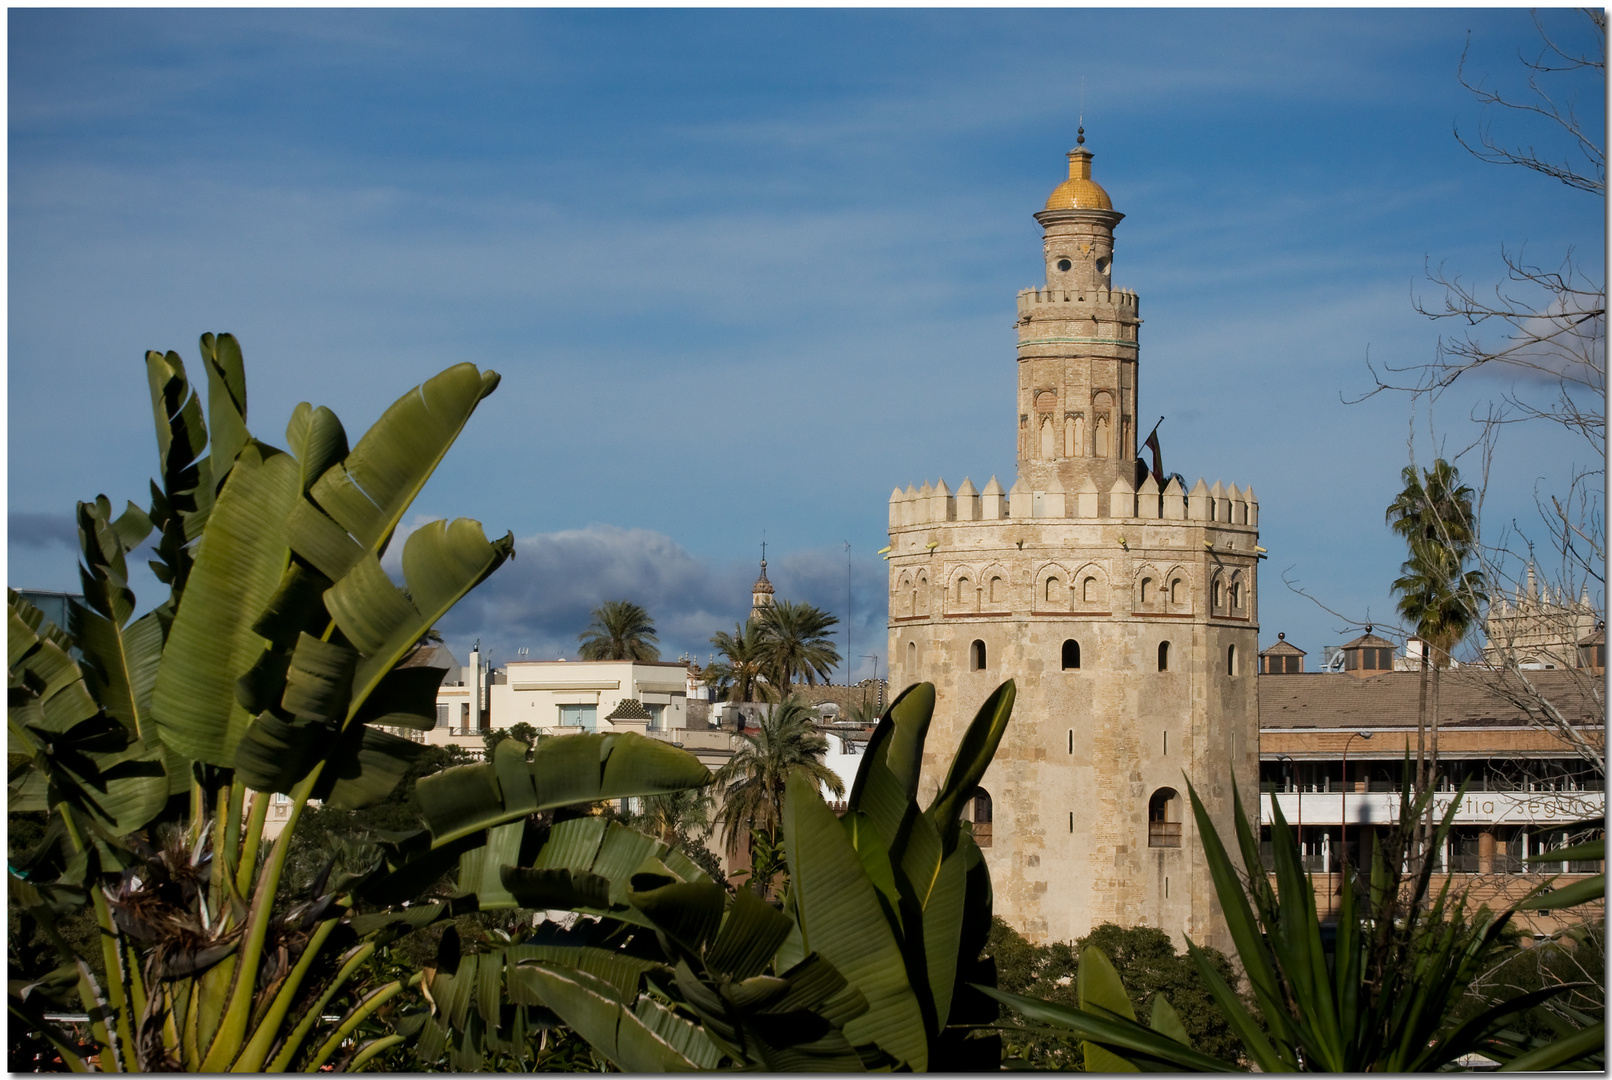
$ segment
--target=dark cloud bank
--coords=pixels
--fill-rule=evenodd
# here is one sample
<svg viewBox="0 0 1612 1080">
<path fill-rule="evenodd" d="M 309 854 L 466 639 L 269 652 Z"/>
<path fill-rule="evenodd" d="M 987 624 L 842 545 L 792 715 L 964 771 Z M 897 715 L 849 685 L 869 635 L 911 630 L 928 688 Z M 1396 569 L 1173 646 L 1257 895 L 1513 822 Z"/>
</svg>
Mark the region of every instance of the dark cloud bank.
<svg viewBox="0 0 1612 1080">
<path fill-rule="evenodd" d="M 41 548 L 61 545 L 77 550 L 78 541 L 76 520 L 69 514 L 29 513 L 12 511 L 8 513 L 8 545 Z"/>
<path fill-rule="evenodd" d="M 747 617 L 758 568 L 754 563 L 711 564 L 692 555 L 667 536 L 650 530 L 595 525 L 582 529 L 540 534 L 517 540 L 515 556 L 454 609 L 439 627 L 461 662 L 473 640 L 481 639 L 485 656 L 497 663 L 517 658 L 517 649 L 528 648 L 532 659 L 575 658 L 579 634 L 588 623 L 591 610 L 606 600 L 627 599 L 648 609 L 656 624 L 663 660 L 689 653 L 703 665 L 712 650 L 708 638 Z M 844 549 L 786 552 L 769 559 L 768 573 L 780 597 L 812 603 L 838 616 L 836 648 L 845 653 L 844 621 L 847 602 L 847 563 Z M 872 663 L 861 654 L 877 655 L 883 672 L 886 575 L 880 559 L 854 553 L 851 562 L 852 623 L 851 642 L 857 678 L 872 674 Z"/>
</svg>

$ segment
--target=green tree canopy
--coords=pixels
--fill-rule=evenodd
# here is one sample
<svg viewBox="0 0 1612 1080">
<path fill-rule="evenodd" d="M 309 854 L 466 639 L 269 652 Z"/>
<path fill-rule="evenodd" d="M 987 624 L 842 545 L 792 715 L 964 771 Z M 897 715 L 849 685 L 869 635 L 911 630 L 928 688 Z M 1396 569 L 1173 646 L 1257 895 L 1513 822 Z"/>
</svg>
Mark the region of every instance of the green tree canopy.
<svg viewBox="0 0 1612 1080">
<path fill-rule="evenodd" d="M 786 695 L 797 678 L 812 685 L 821 677 L 826 683 L 831 672 L 841 659 L 828 632 L 840 621 L 834 616 L 810 604 L 779 600 L 761 613 L 760 624 L 764 662 L 769 677 Z"/>
<path fill-rule="evenodd" d="M 1434 664 L 1443 667 L 1449 664 L 1451 651 L 1479 618 L 1478 606 L 1486 599 L 1481 572 L 1465 570 L 1465 564 L 1474 555 L 1478 536 L 1473 489 L 1462 483 L 1457 469 L 1441 457 L 1426 471 L 1407 465 L 1402 473 L 1403 489 L 1386 510 L 1386 522 L 1408 543 L 1409 555 L 1392 587 L 1399 598 L 1397 610 L 1432 647 Z"/>
<path fill-rule="evenodd" d="M 1139 1017 L 1149 1015 L 1154 994 L 1162 993 L 1176 1009 L 1196 1049 L 1228 1062 L 1238 1062 L 1242 1048 L 1228 1022 L 1215 1004 L 1195 965 L 1187 955 L 1177 952 L 1167 933 L 1152 927 L 1123 927 L 1106 922 L 1076 941 L 1033 945 L 1000 918 L 994 918 L 987 951 L 995 957 L 1000 988 L 1078 1008 L 1076 978 L 1080 956 L 1087 946 L 1096 946 L 1109 957 L 1121 978 Z M 1038 1069 L 1070 1070 L 1084 1067 L 1081 1042 L 1027 1027 L 1022 1031 L 1006 1031 L 1007 1056 Z M 1235 982 L 1231 961 L 1217 950 L 1204 949 L 1207 958 L 1224 979 Z"/>
<path fill-rule="evenodd" d="M 733 635 L 720 631 L 710 639 L 722 659 L 712 663 L 704 671 L 703 678 L 709 684 L 727 692 L 729 701 L 737 703 L 749 702 L 769 696 L 764 671 L 765 654 L 761 628 L 754 620 L 747 620 L 743 625 L 736 625 Z"/>
<path fill-rule="evenodd" d="M 579 652 L 582 660 L 628 660 L 642 662 L 653 662 L 659 659 L 658 641 L 653 622 L 646 610 L 630 601 L 606 601 L 592 612 L 592 622 L 579 637 L 581 644 Z"/>
<path fill-rule="evenodd" d="M 755 734 L 741 734 L 742 744 L 716 774 L 716 785 L 723 789 L 720 819 L 724 827 L 729 853 L 736 853 L 756 828 L 775 840 L 781 823 L 787 777 L 798 769 L 814 780 L 823 782 L 837 797 L 844 794 L 844 784 L 823 762 L 828 742 L 814 727 L 814 713 L 802 699 L 790 696 L 763 718 Z"/>
</svg>

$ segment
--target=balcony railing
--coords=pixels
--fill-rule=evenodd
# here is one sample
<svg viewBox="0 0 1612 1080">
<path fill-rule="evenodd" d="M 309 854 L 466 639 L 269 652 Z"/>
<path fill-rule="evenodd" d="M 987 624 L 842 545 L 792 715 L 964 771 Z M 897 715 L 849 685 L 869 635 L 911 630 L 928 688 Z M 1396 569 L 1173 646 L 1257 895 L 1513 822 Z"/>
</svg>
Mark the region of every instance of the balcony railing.
<svg viewBox="0 0 1612 1080">
<path fill-rule="evenodd" d="M 449 735 L 452 737 L 472 737 L 481 736 L 489 733 L 490 729 L 475 727 L 449 727 Z"/>
<path fill-rule="evenodd" d="M 991 822 L 974 822 L 971 827 L 973 837 L 977 846 L 981 848 L 987 848 L 992 846 L 992 831 L 993 827 Z"/>
<path fill-rule="evenodd" d="M 1149 847 L 1173 847 L 1177 848 L 1182 846 L 1182 824 L 1178 822 L 1149 821 Z"/>
</svg>

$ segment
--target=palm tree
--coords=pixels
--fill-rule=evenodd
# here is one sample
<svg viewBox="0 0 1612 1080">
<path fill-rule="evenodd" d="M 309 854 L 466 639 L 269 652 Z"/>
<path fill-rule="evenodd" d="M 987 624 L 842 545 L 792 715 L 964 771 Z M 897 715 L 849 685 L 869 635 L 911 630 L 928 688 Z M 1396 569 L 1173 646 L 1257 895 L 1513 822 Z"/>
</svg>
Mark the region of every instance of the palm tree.
<svg viewBox="0 0 1612 1080">
<path fill-rule="evenodd" d="M 1439 671 L 1450 664 L 1452 650 L 1479 618 L 1479 607 L 1486 599 L 1481 571 L 1464 569 L 1477 544 L 1477 525 L 1473 508 L 1474 490 L 1461 483 L 1458 470 L 1441 457 L 1425 472 L 1408 465 L 1401 473 L 1405 487 L 1386 510 L 1386 522 L 1408 542 L 1409 555 L 1391 589 L 1400 597 L 1396 608 L 1423 642 L 1418 710 L 1417 795 L 1424 791 L 1437 768 L 1438 750 L 1437 718 Z M 1430 805 L 1421 840 L 1431 835 L 1432 822 Z M 1433 720 L 1429 739 L 1428 708 L 1430 673 Z"/>
<path fill-rule="evenodd" d="M 841 661 L 828 631 L 839 622 L 836 617 L 810 604 L 780 600 L 762 612 L 761 630 L 768 674 L 783 693 L 787 694 L 797 675 L 813 685 L 820 676 L 826 683 L 830 671 Z"/>
<path fill-rule="evenodd" d="M 823 783 L 838 797 L 844 794 L 843 782 L 822 760 L 828 749 L 827 741 L 815 728 L 813 712 L 802 698 L 788 697 L 762 719 L 755 734 L 744 734 L 737 752 L 716 772 L 715 785 L 723 790 L 720 817 L 726 835 L 729 854 L 736 854 L 755 831 L 764 832 L 770 843 L 776 844 L 781 823 L 786 779 L 793 771 L 802 770 L 812 779 Z"/>
<path fill-rule="evenodd" d="M 581 644 L 579 652 L 582 660 L 628 660 L 642 662 L 655 662 L 659 657 L 656 632 L 649 614 L 641 607 L 628 601 L 607 601 L 592 612 L 592 622 L 579 637 Z"/>
<path fill-rule="evenodd" d="M 748 620 L 742 625 L 736 625 L 734 634 L 719 632 L 709 640 L 723 658 L 707 666 L 702 677 L 708 684 L 727 691 L 729 701 L 736 703 L 752 702 L 759 696 L 766 700 L 769 690 L 764 677 L 764 645 L 760 628 L 754 620 Z"/>
<path fill-rule="evenodd" d="M 1446 546 L 1462 564 L 1472 555 L 1477 541 L 1477 525 L 1473 508 L 1474 490 L 1461 483 L 1458 470 L 1445 459 L 1438 458 L 1431 468 L 1420 473 L 1410 464 L 1402 470 L 1403 489 L 1386 511 L 1385 521 L 1409 543 L 1419 539 Z M 1447 666 L 1447 658 L 1440 665 Z"/>
<path fill-rule="evenodd" d="M 637 817 L 638 826 L 668 843 L 677 843 L 686 838 L 699 839 L 710 833 L 714 801 L 709 789 L 703 787 L 641 797 Z"/>
</svg>

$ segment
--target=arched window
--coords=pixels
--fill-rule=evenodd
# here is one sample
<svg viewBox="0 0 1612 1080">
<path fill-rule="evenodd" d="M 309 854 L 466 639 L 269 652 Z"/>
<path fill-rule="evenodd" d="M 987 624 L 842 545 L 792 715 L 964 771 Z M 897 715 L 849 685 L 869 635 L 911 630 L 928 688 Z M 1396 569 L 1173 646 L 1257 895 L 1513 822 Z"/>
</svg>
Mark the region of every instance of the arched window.
<svg viewBox="0 0 1612 1080">
<path fill-rule="evenodd" d="M 1153 598 L 1153 579 L 1149 577 L 1145 577 L 1141 580 L 1140 589 L 1140 600 L 1141 604 L 1146 605 L 1150 603 Z"/>
<path fill-rule="evenodd" d="M 1217 577 L 1212 585 L 1212 605 L 1216 608 L 1220 608 L 1223 603 L 1223 582 Z"/>
<path fill-rule="evenodd" d="M 970 645 L 970 670 L 977 671 L 986 669 L 987 664 L 986 644 L 981 640 L 976 639 Z"/>
<path fill-rule="evenodd" d="M 1062 670 L 1078 670 L 1081 666 L 1081 658 L 1079 642 L 1073 639 L 1064 641 L 1062 648 Z"/>
<path fill-rule="evenodd" d="M 1178 605 L 1184 600 L 1184 588 L 1182 580 L 1179 578 L 1171 580 L 1169 600 L 1172 605 Z"/>
<path fill-rule="evenodd" d="M 1236 676 L 1239 674 L 1237 649 L 1235 643 L 1227 646 L 1227 670 L 1229 675 Z"/>
<path fill-rule="evenodd" d="M 1049 602 L 1057 602 L 1059 598 L 1058 593 L 1059 592 L 1060 580 L 1055 576 L 1047 578 L 1045 592 L 1045 599 Z"/>
<path fill-rule="evenodd" d="M 909 673 L 915 674 L 917 670 L 916 647 L 916 643 L 909 641 L 907 649 L 907 664 Z"/>
<path fill-rule="evenodd" d="M 1083 581 L 1081 595 L 1082 602 L 1090 603 L 1096 599 L 1096 578 L 1087 576 Z"/>
<path fill-rule="evenodd" d="M 1240 581 L 1234 580 L 1230 587 L 1230 606 L 1232 610 L 1240 610 L 1242 606 L 1242 586 Z"/>
<path fill-rule="evenodd" d="M 920 573 L 915 584 L 914 597 L 914 614 L 927 614 L 929 609 L 929 602 L 930 598 L 929 585 L 926 574 Z"/>
<path fill-rule="evenodd" d="M 1169 671 L 1169 665 L 1170 643 L 1167 641 L 1161 641 L 1157 650 L 1157 668 L 1159 672 Z"/>
<path fill-rule="evenodd" d="M 1150 798 L 1148 809 L 1148 847 L 1182 847 L 1182 824 L 1181 801 L 1177 792 L 1170 788 L 1160 788 Z"/>
<path fill-rule="evenodd" d="M 991 796 L 984 788 L 976 788 L 971 807 L 973 819 L 972 831 L 977 847 L 986 848 L 992 846 L 992 832 L 993 812 Z"/>
<path fill-rule="evenodd" d="M 994 576 L 990 579 L 989 586 L 989 600 L 993 603 L 998 603 L 1004 599 L 1003 579 L 999 576 Z"/>
<path fill-rule="evenodd" d="M 956 595 L 956 599 L 959 604 L 966 604 L 972 597 L 969 595 L 972 590 L 971 580 L 966 576 L 960 576 L 957 582 Z"/>
</svg>

